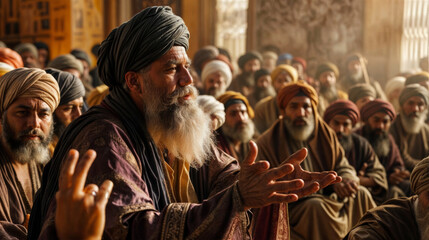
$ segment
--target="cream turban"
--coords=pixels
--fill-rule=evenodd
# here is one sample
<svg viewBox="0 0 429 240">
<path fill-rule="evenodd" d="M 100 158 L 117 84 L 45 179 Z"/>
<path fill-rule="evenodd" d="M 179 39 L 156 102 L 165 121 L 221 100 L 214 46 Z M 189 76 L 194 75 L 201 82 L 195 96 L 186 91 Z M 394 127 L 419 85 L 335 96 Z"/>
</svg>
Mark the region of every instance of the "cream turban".
<svg viewBox="0 0 429 240">
<path fill-rule="evenodd" d="M 205 65 L 202 72 L 201 77 L 201 78 L 204 84 L 205 82 L 207 77 L 211 74 L 217 72 L 219 72 L 225 79 L 226 88 L 228 88 L 231 83 L 232 79 L 232 75 L 231 71 L 229 67 L 225 62 L 218 60 L 212 60 Z"/>
<path fill-rule="evenodd" d="M 43 70 L 34 68 L 18 68 L 7 73 L 0 78 L 0 114 L 1 116 L 15 100 L 20 97 L 37 98 L 43 101 L 51 108 L 52 112 L 55 110 L 58 105 L 60 98 L 60 94 L 58 84 L 54 77 Z"/>
<path fill-rule="evenodd" d="M 214 130 L 218 129 L 220 127 L 224 124 L 225 120 L 225 109 L 223 104 L 215 99 L 213 96 L 207 95 L 201 95 L 197 97 L 197 101 L 200 107 L 205 113 L 215 117 L 216 121 L 216 125 Z"/>
<path fill-rule="evenodd" d="M 405 84 L 406 78 L 401 76 L 396 76 L 388 81 L 385 86 L 385 93 L 388 97 L 390 94 L 390 93 L 399 88 L 402 89 L 403 89 Z"/>
<path fill-rule="evenodd" d="M 16 68 L 14 68 L 14 67 L 10 65 L 3 62 L 0 62 L 0 77 L 6 73 Z"/>
<path fill-rule="evenodd" d="M 411 187 L 412 191 L 416 194 L 419 194 L 427 190 L 429 190 L 429 157 L 427 157 L 419 162 L 414 168 L 411 174 L 410 179 Z"/>
</svg>

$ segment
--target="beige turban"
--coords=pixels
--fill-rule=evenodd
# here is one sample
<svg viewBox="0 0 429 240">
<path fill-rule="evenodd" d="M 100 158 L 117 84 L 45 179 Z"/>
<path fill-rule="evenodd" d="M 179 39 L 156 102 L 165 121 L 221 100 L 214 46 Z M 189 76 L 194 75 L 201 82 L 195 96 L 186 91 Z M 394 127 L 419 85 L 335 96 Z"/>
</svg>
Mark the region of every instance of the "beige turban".
<svg viewBox="0 0 429 240">
<path fill-rule="evenodd" d="M 37 98 L 43 101 L 51 108 L 52 112 L 55 110 L 59 103 L 60 95 L 58 84 L 54 77 L 43 70 L 34 68 L 18 68 L 7 73 L 0 78 L 0 114 L 1 116 L 15 100 L 20 97 Z"/>
<path fill-rule="evenodd" d="M 64 70 L 69 69 L 76 69 L 81 74 L 83 74 L 83 66 L 81 62 L 74 56 L 70 54 L 65 54 L 57 57 L 50 62 L 48 63 L 47 67 L 49 68 L 53 68 L 64 71 Z"/>
<path fill-rule="evenodd" d="M 220 127 L 224 124 L 225 120 L 225 110 L 224 105 L 220 102 L 216 100 L 217 99 L 212 96 L 208 95 L 201 95 L 197 97 L 197 101 L 200 107 L 205 113 L 215 117 L 216 123 L 214 130 L 218 129 Z"/>
<path fill-rule="evenodd" d="M 419 194 L 427 190 L 429 190 L 429 157 L 427 157 L 419 162 L 414 168 L 412 172 L 410 177 L 411 187 L 412 191 L 416 194 Z"/>
</svg>

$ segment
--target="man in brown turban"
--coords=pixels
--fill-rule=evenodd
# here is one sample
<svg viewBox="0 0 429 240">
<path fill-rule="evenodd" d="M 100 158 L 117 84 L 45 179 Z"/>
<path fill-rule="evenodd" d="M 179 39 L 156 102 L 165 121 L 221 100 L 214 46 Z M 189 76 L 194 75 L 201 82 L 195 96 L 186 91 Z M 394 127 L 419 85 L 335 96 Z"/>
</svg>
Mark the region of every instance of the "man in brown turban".
<svg viewBox="0 0 429 240">
<path fill-rule="evenodd" d="M 0 112 L 2 129 L 0 147 L 0 239 L 26 239 L 27 231 L 26 227 L 36 191 L 40 188 L 42 167 L 50 158 L 48 147 L 52 134 L 52 115 L 58 104 L 60 96 L 58 85 L 53 77 L 40 69 L 19 68 L 8 72 L 0 78 Z"/>
<path fill-rule="evenodd" d="M 349 100 L 356 104 L 357 108 L 360 110 L 364 104 L 365 105 L 368 102 L 373 100 L 376 99 L 376 92 L 374 88 L 369 84 L 364 83 L 360 83 L 355 85 L 350 88 L 348 92 Z"/>
<path fill-rule="evenodd" d="M 335 132 L 345 152 L 345 156 L 350 164 L 354 167 L 358 174 L 361 185 L 369 189 L 374 199 L 378 203 L 382 203 L 385 199 L 388 187 L 388 184 L 385 171 L 373 149 L 366 139 L 352 131 L 353 128 L 360 119 L 359 116 L 359 111 L 356 105 L 352 102 L 348 100 L 337 100 L 330 105 L 326 110 L 324 116 L 325 121 Z"/>
<path fill-rule="evenodd" d="M 412 84 L 405 87 L 400 94 L 399 101 L 401 108 L 398 116 L 393 123 L 390 132 L 399 148 L 406 168 L 411 172 L 416 164 L 422 159 L 429 156 L 429 127 L 425 122 L 427 116 L 429 99 L 429 93 L 427 89 L 418 84 Z"/>
<path fill-rule="evenodd" d="M 56 194 L 59 182 L 59 171 L 71 147 L 83 153 L 92 148 L 98 153 L 88 173 L 87 182 L 100 183 L 108 178 L 115 184 L 106 208 L 106 222 L 103 234 L 105 238 L 129 239 L 244 239 L 248 235 L 246 211 L 251 208 L 269 205 L 273 203 L 294 201 L 317 190 L 316 180 L 309 180 L 304 183 L 291 164 L 269 169 L 268 162 L 255 162 L 257 147 L 251 142 L 250 152 L 239 168 L 236 160 L 214 146 L 210 117 L 198 105 L 196 100 L 197 94 L 188 70 L 190 63 L 186 52 L 189 45 L 189 31 L 181 18 L 173 13 L 170 7 L 151 7 L 143 10 L 111 32 L 101 45 L 97 64 L 100 78 L 109 88 L 109 94 L 101 104 L 93 107 L 69 125 L 59 141 L 53 157 L 44 170 L 45 177 L 33 208 L 30 224 L 29 239 L 51 239 L 56 237 L 55 216 Z M 327 179 L 322 186 L 329 184 L 335 179 L 334 173 L 321 174 Z M 296 155 L 290 161 L 300 161 L 302 156 Z M 287 180 L 276 180 L 288 176 Z"/>
<path fill-rule="evenodd" d="M 410 177 L 412 191 L 417 195 L 411 196 L 413 197 L 393 199 L 386 202 L 380 206 L 370 210 L 365 214 L 357 225 L 353 228 L 345 239 L 351 240 L 366 239 L 370 240 L 375 239 L 387 239 L 412 240 L 429 239 L 429 158 L 425 158 L 416 165 Z"/>
<path fill-rule="evenodd" d="M 280 114 L 280 110 L 277 105 L 276 96 L 269 96 L 259 101 L 255 106 L 255 118 L 254 120 L 256 128 L 260 134 L 268 129 L 278 118 Z M 289 82 L 298 82 L 298 73 L 295 68 L 289 65 L 283 64 L 278 66 L 271 72 L 271 76 L 272 84 L 276 93 L 277 94 L 280 89 Z"/>
<path fill-rule="evenodd" d="M 272 167 L 282 165 L 284 160 L 294 152 L 304 147 L 308 148 L 308 155 L 301 165 L 305 171 L 336 171 L 344 180 L 307 197 L 301 199 L 294 203 L 289 204 L 291 235 L 291 239 L 342 239 L 351 228 L 367 210 L 376 206 L 369 192 L 365 187 L 359 186 L 359 179 L 354 168 L 348 162 L 344 155 L 344 151 L 341 146 L 334 131 L 327 125 L 319 115 L 317 111 L 318 97 L 316 92 L 310 85 L 298 82 L 289 84 L 282 88 L 277 96 L 277 101 L 281 111 L 282 117 L 276 121 L 270 129 L 260 136 L 257 142 L 259 149 L 258 159 L 267 159 Z M 273 205 L 271 215 L 283 214 L 281 205 Z"/>
<path fill-rule="evenodd" d="M 393 105 L 386 101 L 379 99 L 365 103 L 361 110 L 361 118 L 364 124 L 363 126 L 356 130 L 356 132 L 366 138 L 371 144 L 381 163 L 385 168 L 389 185 L 389 190 L 387 199 L 407 196 L 411 196 L 409 178 L 410 172 L 406 170 L 398 147 L 393 137 L 389 132 L 390 127 L 396 115 Z"/>
<path fill-rule="evenodd" d="M 217 99 L 225 106 L 225 123 L 216 132 L 216 143 L 219 148 L 241 162 L 245 159 L 249 151 L 249 141 L 253 139 L 255 127 L 252 120 L 254 116 L 254 113 L 246 97 L 237 92 L 227 91 Z"/>
</svg>

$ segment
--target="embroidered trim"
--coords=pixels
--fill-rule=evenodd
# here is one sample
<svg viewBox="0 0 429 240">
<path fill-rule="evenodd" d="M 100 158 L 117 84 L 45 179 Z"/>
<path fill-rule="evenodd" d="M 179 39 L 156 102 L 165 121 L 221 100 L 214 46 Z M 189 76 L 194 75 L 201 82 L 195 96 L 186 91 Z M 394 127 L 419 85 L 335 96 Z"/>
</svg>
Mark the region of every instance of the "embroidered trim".
<svg viewBox="0 0 429 240">
<path fill-rule="evenodd" d="M 183 240 L 187 213 L 191 204 L 189 203 L 173 203 L 168 205 L 163 223 L 161 239 L 176 240 Z"/>
</svg>

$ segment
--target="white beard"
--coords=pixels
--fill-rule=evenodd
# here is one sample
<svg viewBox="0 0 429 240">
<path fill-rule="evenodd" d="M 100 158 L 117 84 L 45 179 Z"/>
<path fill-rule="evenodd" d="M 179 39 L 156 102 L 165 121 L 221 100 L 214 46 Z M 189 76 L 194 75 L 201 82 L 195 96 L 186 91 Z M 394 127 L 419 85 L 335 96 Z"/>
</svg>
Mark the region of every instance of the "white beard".
<svg viewBox="0 0 429 240">
<path fill-rule="evenodd" d="M 292 120 L 285 116 L 283 116 L 283 120 L 288 131 L 292 138 L 293 138 L 298 141 L 307 141 L 312 134 L 314 130 L 315 127 L 314 116 L 312 113 L 306 120 L 305 118 L 306 124 L 306 125 L 298 127 L 293 124 Z"/>
<path fill-rule="evenodd" d="M 402 109 L 401 110 L 400 112 L 401 116 L 401 121 L 402 125 L 407 133 L 410 134 L 414 134 L 419 133 L 424 124 L 426 124 L 425 121 L 427 117 L 427 109 L 424 111 L 420 113 L 417 114 L 419 115 L 415 118 L 416 117 L 409 117 L 404 113 Z"/>
</svg>

